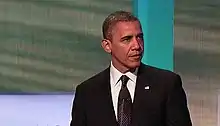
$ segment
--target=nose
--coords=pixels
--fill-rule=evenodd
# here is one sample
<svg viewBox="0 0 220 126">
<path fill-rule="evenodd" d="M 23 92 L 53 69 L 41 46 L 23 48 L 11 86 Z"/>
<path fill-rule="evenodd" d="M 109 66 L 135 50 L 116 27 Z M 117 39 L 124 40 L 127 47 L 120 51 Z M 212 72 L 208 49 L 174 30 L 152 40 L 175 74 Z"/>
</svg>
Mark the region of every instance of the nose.
<svg viewBox="0 0 220 126">
<path fill-rule="evenodd" d="M 132 44 L 132 50 L 143 50 L 143 40 L 138 39 L 140 38 L 134 37 L 133 40 L 133 44 L 132 42 L 133 46 Z"/>
</svg>

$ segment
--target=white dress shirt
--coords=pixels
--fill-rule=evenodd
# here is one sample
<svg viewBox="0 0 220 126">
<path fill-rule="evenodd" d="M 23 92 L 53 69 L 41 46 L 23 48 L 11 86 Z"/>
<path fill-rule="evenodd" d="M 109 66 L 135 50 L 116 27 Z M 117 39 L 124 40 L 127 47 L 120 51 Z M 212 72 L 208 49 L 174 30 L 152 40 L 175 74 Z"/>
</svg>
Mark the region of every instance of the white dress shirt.
<svg viewBox="0 0 220 126">
<path fill-rule="evenodd" d="M 127 83 L 127 87 L 130 93 L 132 101 L 132 103 L 134 99 L 134 95 L 136 83 L 137 73 L 137 68 L 134 73 L 128 72 L 124 74 L 119 71 L 114 67 L 112 63 L 111 62 L 110 71 L 110 78 L 111 92 L 113 104 L 114 109 L 116 117 L 117 119 L 117 112 L 118 102 L 118 98 L 122 83 L 120 80 L 120 77 L 123 75 L 125 75 L 129 77 L 129 79 Z"/>
</svg>

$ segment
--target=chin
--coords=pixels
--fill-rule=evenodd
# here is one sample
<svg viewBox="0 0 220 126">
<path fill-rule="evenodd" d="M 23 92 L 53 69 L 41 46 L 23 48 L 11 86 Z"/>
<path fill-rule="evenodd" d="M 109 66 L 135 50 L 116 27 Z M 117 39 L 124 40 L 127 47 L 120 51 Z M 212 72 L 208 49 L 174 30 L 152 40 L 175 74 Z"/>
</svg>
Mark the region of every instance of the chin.
<svg viewBox="0 0 220 126">
<path fill-rule="evenodd" d="M 136 61 L 138 62 L 133 62 L 129 64 L 129 67 L 132 68 L 136 68 L 140 66 L 141 62 L 142 61 Z"/>
</svg>

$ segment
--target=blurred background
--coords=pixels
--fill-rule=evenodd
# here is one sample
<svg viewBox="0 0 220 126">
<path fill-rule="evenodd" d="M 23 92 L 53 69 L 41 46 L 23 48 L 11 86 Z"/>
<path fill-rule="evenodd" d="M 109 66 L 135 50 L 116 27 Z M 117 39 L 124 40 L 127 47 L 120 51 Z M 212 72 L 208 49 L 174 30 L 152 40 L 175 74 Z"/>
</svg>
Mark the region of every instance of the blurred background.
<svg viewBox="0 0 220 126">
<path fill-rule="evenodd" d="M 101 37 L 101 26 L 104 19 L 109 13 L 118 10 L 123 10 L 132 11 L 132 0 L 38 0 L 0 0 L 0 92 L 4 94 L 17 93 L 26 93 L 73 92 L 78 84 L 84 80 L 107 67 L 109 63 L 109 57 L 102 49 L 100 45 Z M 174 58 L 174 71 L 182 76 L 183 85 L 187 94 L 189 107 L 194 126 L 220 126 L 220 117 L 218 111 L 218 97 L 220 85 L 220 0 L 174 0 L 175 4 L 174 27 L 174 37 L 175 41 Z"/>
<path fill-rule="evenodd" d="M 175 47 L 175 54 L 174 61 L 175 66 L 174 70 L 181 75 L 183 80 L 185 89 L 187 93 L 189 107 L 194 126 L 220 126 L 220 103 L 218 103 L 218 94 L 220 96 L 220 31 L 220 0 L 175 0 L 175 23 L 174 27 Z"/>
</svg>

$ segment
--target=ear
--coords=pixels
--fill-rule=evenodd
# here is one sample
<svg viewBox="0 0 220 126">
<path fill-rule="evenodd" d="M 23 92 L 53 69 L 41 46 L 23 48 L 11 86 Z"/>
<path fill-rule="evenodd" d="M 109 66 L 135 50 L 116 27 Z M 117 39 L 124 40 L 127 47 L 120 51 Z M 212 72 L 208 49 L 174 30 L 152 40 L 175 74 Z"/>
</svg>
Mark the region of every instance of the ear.
<svg viewBox="0 0 220 126">
<path fill-rule="evenodd" d="M 103 39 L 101 43 L 102 48 L 108 53 L 111 53 L 111 41 L 107 39 Z"/>
</svg>

